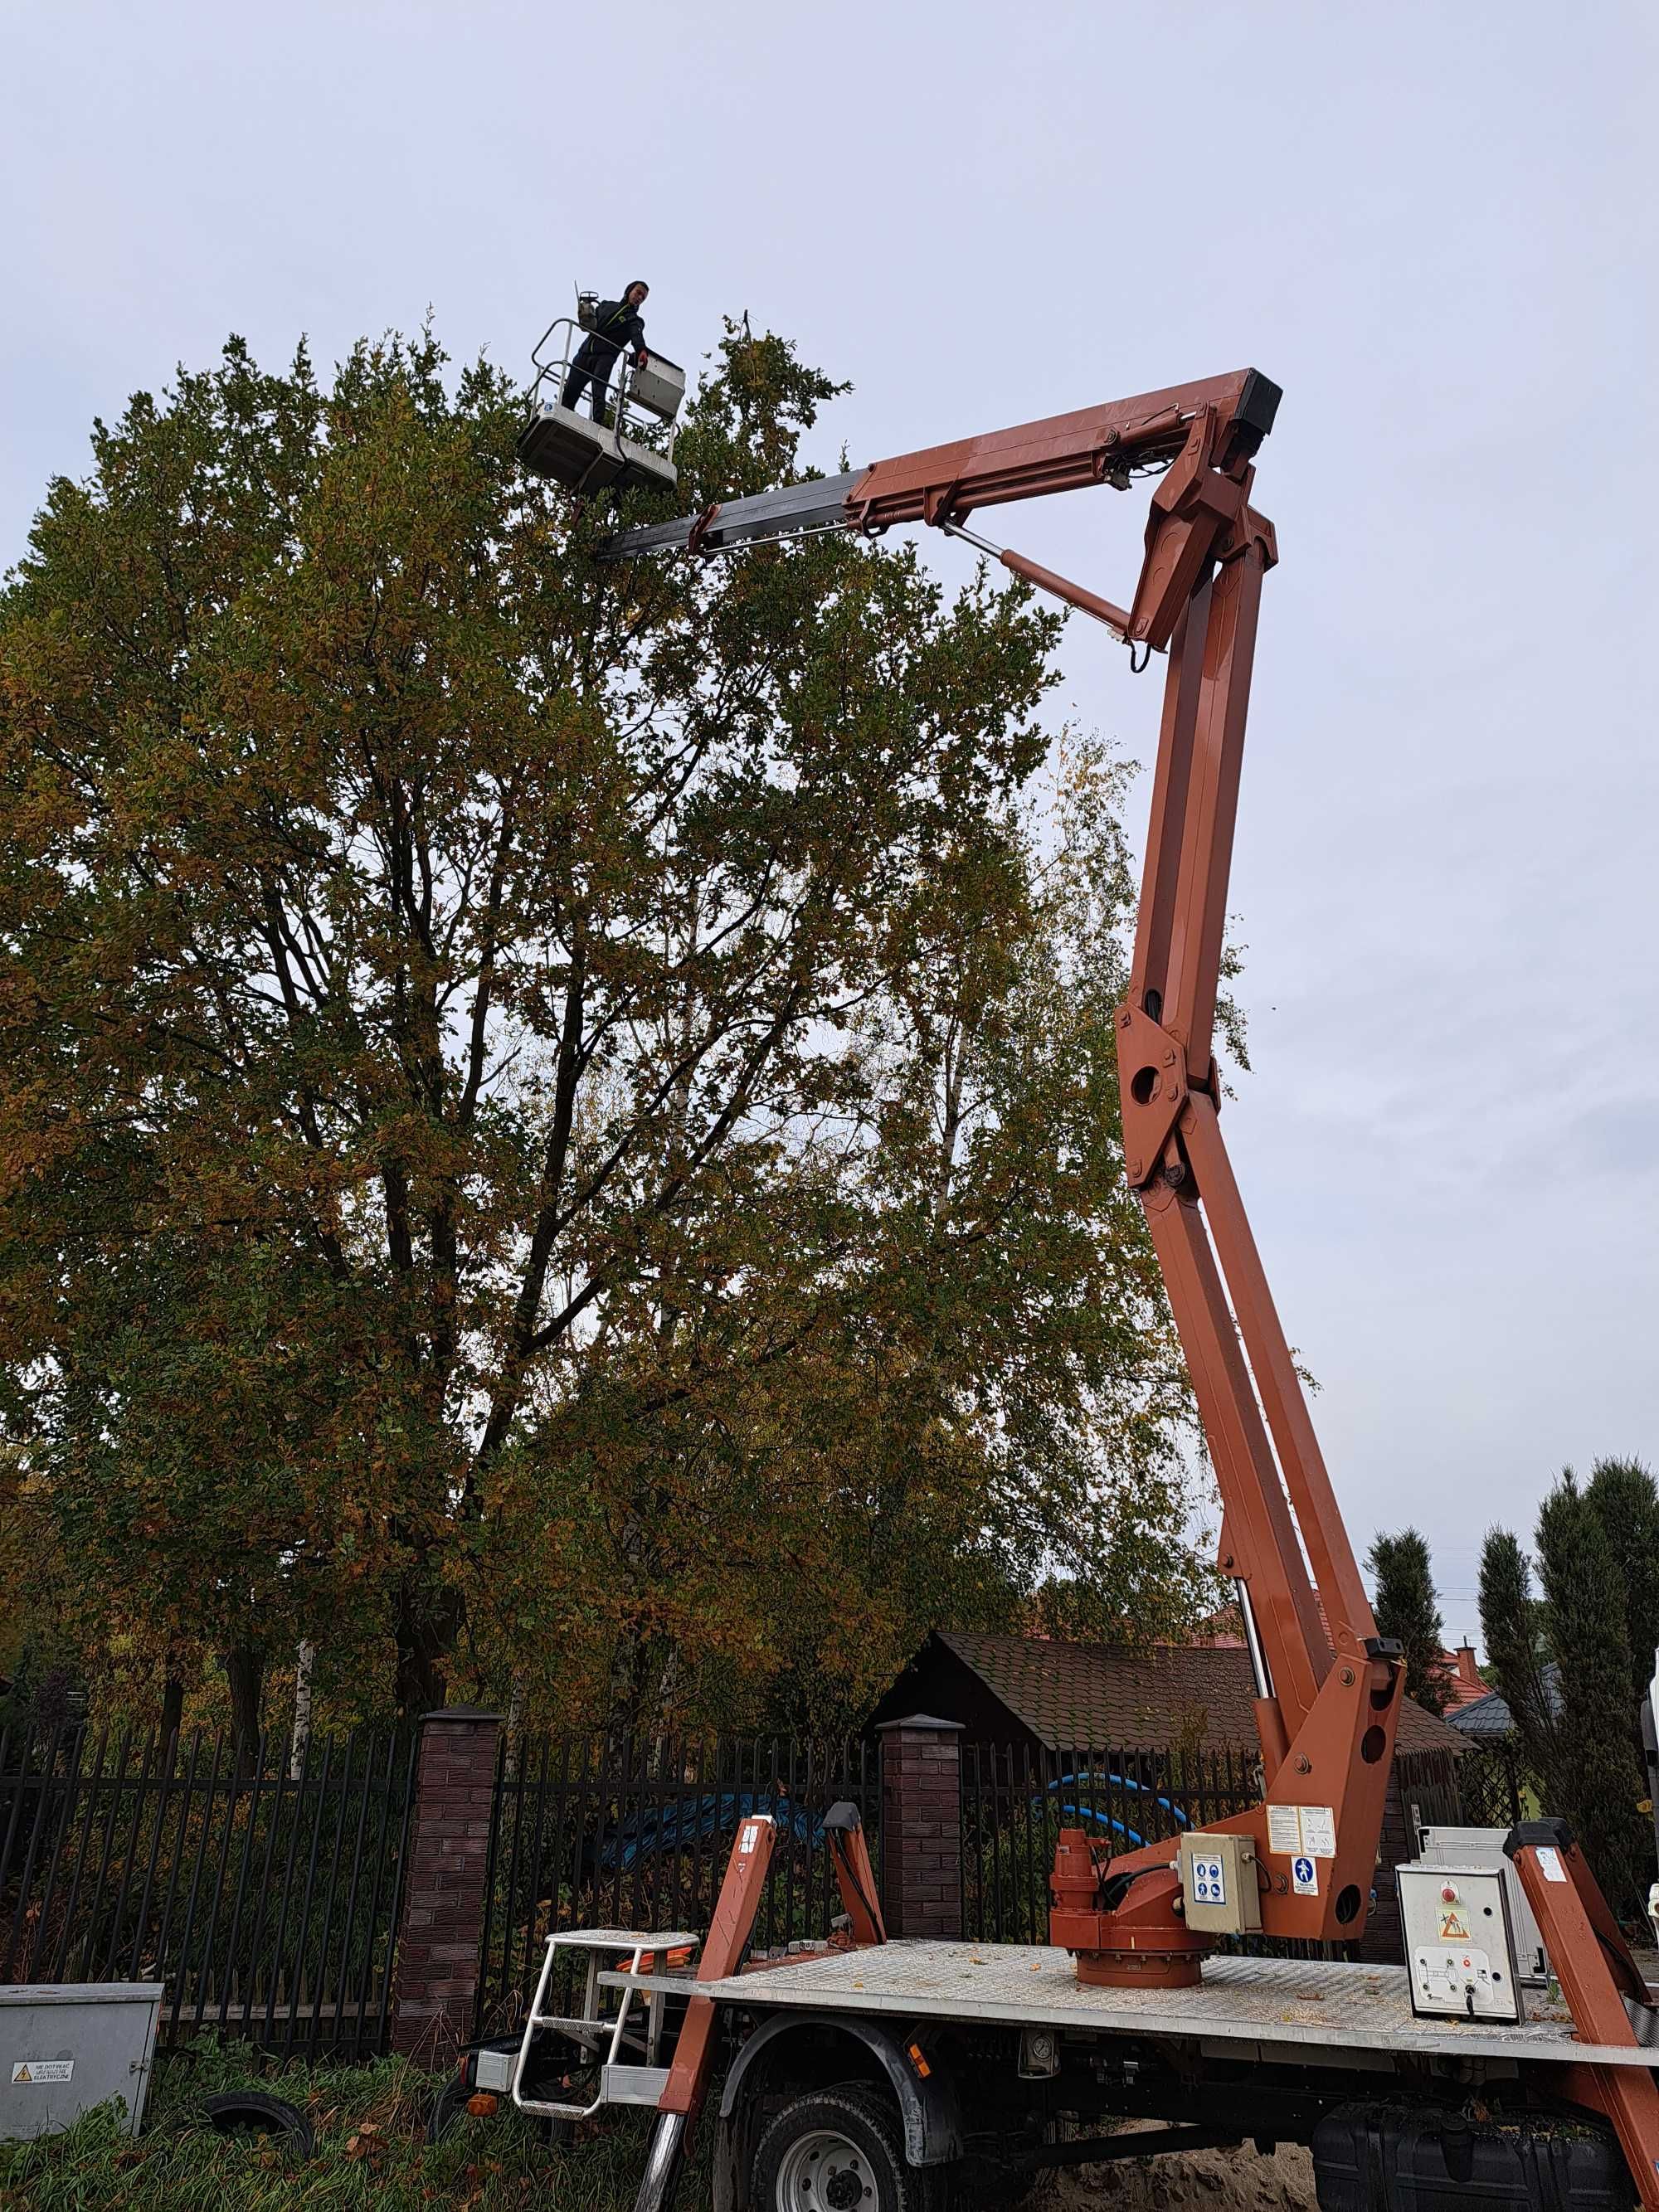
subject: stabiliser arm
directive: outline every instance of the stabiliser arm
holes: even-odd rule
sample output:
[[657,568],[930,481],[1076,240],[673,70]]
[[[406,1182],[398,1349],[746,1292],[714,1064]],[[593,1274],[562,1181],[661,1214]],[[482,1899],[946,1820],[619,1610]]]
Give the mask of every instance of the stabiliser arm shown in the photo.
[[[986,544],[963,527],[968,514],[990,506],[1157,473],[1140,572],[1129,605],[1122,608],[1024,558],[987,545],[1010,569],[1102,621],[1121,640],[1170,657],[1129,992],[1116,1017],[1126,1168],[1148,1220],[1224,1502],[1221,1565],[1237,1584],[1255,1680],[1265,1802],[1219,1826],[1247,1832],[1255,1844],[1265,1934],[1350,1940],[1361,1932],[1374,1874],[1402,1682],[1398,1650],[1380,1641],[1221,1138],[1212,1037],[1247,705],[1262,580],[1277,557],[1272,526],[1249,505],[1255,453],[1275,419],[1279,387],[1249,369],[931,448],[617,534],[600,551],[605,560],[659,552],[716,553],[829,529],[877,533],[892,525],[923,523]],[[1170,1984],[1195,1979],[1208,1939],[1188,1929],[1167,1843],[1109,1859],[1080,1830],[1064,1832],[1055,1867],[1052,1939],[1076,1953],[1085,1979]]]

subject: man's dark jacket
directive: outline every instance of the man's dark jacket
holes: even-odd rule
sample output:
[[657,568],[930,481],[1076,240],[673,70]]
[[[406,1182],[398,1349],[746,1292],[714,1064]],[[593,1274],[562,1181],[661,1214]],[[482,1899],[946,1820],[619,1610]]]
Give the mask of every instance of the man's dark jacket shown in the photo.
[[624,345],[635,351],[645,349],[644,322],[636,309],[623,301],[601,301],[595,311],[592,339],[611,349],[618,349]]

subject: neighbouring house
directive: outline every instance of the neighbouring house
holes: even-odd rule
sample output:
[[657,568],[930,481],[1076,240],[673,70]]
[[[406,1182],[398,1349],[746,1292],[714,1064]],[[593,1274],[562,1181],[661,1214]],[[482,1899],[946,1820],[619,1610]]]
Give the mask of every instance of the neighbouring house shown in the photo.
[[1443,1673],[1448,1692],[1445,1717],[1449,1719],[1452,1713],[1486,1698],[1491,1694],[1489,1686],[1480,1675],[1473,1646],[1465,1641],[1452,1650],[1442,1652]]
[[[1491,1746],[1508,1741],[1515,1735],[1514,1716],[1501,1692],[1483,1687],[1481,1695],[1448,1711],[1447,1722],[1472,1743]],[[1544,1693],[1553,1713],[1560,1712],[1559,1669],[1553,1661],[1545,1662],[1541,1669]]]
[[[969,1741],[1023,1747],[1049,1755],[1079,1747],[1183,1746],[1197,1749],[1254,1749],[1257,1742],[1250,1662],[1243,1645],[1216,1637],[1195,1645],[1106,1646],[1014,1635],[935,1631],[878,1704],[871,1725],[921,1712],[960,1723]],[[1436,1751],[1461,1757],[1468,1745],[1457,1731],[1407,1699],[1401,1710],[1396,1747],[1405,1754]]]
[[[993,1801],[1003,1759],[1059,1779],[1076,1753],[1112,1753],[1122,1770],[1201,1752],[1212,1760],[1209,1787],[1249,1798],[1259,1749],[1249,1653],[1220,1633],[1201,1645],[1092,1646],[1040,1637],[937,1631],[932,1633],[875,1707],[872,1729],[917,1716],[957,1724],[965,1789],[982,1793],[988,1774],[982,1747],[994,1747],[988,1773]],[[1408,1700],[1401,1709],[1370,1912],[1360,1955],[1382,1960],[1399,1958],[1400,1932],[1392,1869],[1416,1851],[1418,1822],[1463,1819],[1458,1769],[1472,1746],[1457,1730]]]

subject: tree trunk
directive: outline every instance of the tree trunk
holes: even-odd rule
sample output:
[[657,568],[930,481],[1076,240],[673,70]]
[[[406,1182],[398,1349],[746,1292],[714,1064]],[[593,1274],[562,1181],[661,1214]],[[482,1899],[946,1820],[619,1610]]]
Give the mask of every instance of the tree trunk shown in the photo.
[[399,1589],[395,1613],[397,1653],[396,1705],[400,1717],[413,1717],[445,1705],[447,1693],[447,1662],[460,1626],[460,1606],[454,1593],[445,1589],[432,1594],[423,1577],[410,1577]]
[[222,1662],[230,1698],[233,1735],[237,1746],[240,1763],[246,1764],[255,1753],[259,1740],[261,1700],[264,1665],[264,1655],[250,1647],[240,1645],[222,1655]]
[[300,1780],[311,1733],[313,1708],[313,1676],[316,1648],[309,1643],[301,1643],[296,1655],[294,1713],[289,1764],[290,1780]]
[[182,1680],[170,1674],[164,1681],[160,1723],[161,1736],[164,1747],[173,1742],[180,1733],[185,1692]]
[[509,1779],[517,1776],[521,1754],[526,1690],[526,1678],[522,1670],[516,1670],[512,1678],[505,1730],[506,1742],[505,1771]]

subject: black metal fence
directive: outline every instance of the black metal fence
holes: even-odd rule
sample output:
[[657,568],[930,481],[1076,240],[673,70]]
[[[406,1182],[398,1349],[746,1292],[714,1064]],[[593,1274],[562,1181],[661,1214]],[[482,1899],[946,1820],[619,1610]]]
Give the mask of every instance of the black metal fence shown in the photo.
[[1260,1802],[1253,1761],[1242,1751],[1185,1751],[1166,1747],[1081,1747],[1056,1753],[1033,1753],[1031,1747],[965,1743],[962,1753],[963,1934],[973,1942],[1039,1944],[1048,1942],[1048,1876],[1060,1827],[1079,1826],[1118,1850],[1171,1838],[1185,1827],[1199,1829]]
[[295,1769],[284,1736],[238,1747],[226,1736],[160,1739],[76,1725],[48,1735],[8,1729],[0,1741],[0,1983],[128,1979],[163,1982],[162,2039],[169,2044],[210,2029],[252,2039],[283,2056],[377,2053],[387,2045],[393,1942],[413,1780],[413,1747],[406,1734],[313,1739]]
[[[0,1739],[0,1983],[154,1979],[165,1984],[161,2035],[171,2045],[208,2029],[250,2039],[281,2057],[380,2053],[390,2042],[394,1947],[414,1800],[416,1745],[404,1733],[313,1738],[296,1769],[283,1736],[238,1748],[227,1736],[161,1739],[76,1724],[47,1735],[9,1729]],[[685,1742],[592,1734],[503,1746],[491,1813],[477,2021],[480,2033],[504,2033],[521,2021],[551,1931],[580,1926],[706,1929],[738,1824],[753,1812],[770,1813],[779,1832],[754,1944],[763,1953],[826,1933],[840,1903],[823,1838],[823,1814],[840,1799],[857,1804],[879,1865],[880,1759],[873,1743],[729,1738]],[[1248,1753],[1132,1747],[1050,1754],[969,1741],[962,1747],[961,1818],[963,1935],[981,1943],[1046,1942],[1049,1871],[1060,1827],[1078,1825],[1125,1850],[1227,1818],[1259,1800],[1255,1761]],[[1385,1866],[1414,1851],[1419,1821],[1504,1826],[1516,1815],[1521,1785],[1509,1771],[1433,1753],[1397,1760],[1382,1844]],[[1395,1942],[1390,1882],[1379,1880],[1365,1955],[1388,1956]]]
[[[753,1944],[762,1952],[826,1933],[840,1903],[823,1840],[823,1814],[839,1800],[858,1804],[872,1853],[878,1855],[879,1753],[854,1741],[721,1739],[708,1742],[650,1741],[599,1735],[538,1740],[504,1759],[493,1816],[477,2020],[481,2034],[507,2033],[520,2021],[537,1984],[550,1932],[586,1925],[646,1930],[705,1929],[740,1820],[755,1812],[771,1813],[780,1828]],[[568,2009],[574,1997],[563,1991],[556,2001]]]
[[[1046,1943],[1049,1872],[1060,1827],[1079,1826],[1120,1850],[1172,1839],[1183,1829],[1200,1830],[1259,1803],[1261,1792],[1257,1759],[1243,1749],[1128,1747],[1039,1753],[1024,1747],[966,1743],[962,1751],[962,1848],[964,1936],[972,1942]],[[1426,1821],[1458,1822],[1466,1819],[1457,1759],[1444,1753],[1398,1757],[1383,1838],[1384,1867],[1415,1852],[1407,1806]],[[1391,1881],[1378,1881],[1378,1905],[1365,1955],[1393,1955],[1396,1947]],[[1254,1938],[1224,1940],[1233,1948],[1305,1954],[1328,1947]],[[1469,1825],[1487,1825],[1470,1812]]]

